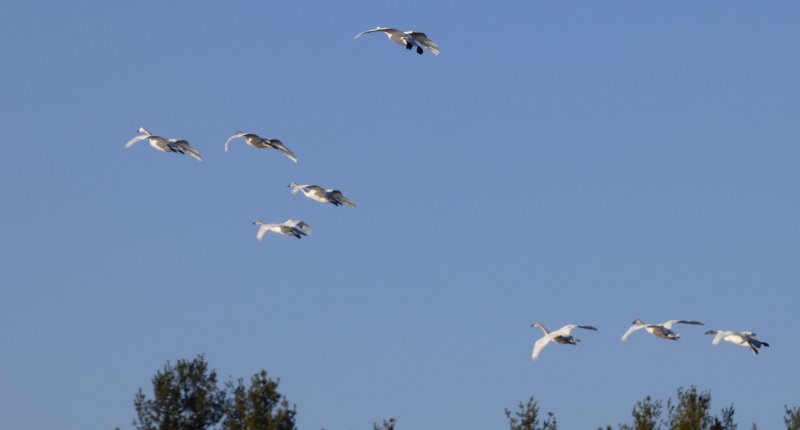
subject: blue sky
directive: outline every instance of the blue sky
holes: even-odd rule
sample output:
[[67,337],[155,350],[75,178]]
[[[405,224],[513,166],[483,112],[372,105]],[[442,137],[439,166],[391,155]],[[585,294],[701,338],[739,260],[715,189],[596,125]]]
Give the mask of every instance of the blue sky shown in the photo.
[[[798,197],[800,36],[797,2],[519,2],[512,5],[434,1],[403,7],[387,2],[40,2],[6,2],[0,6],[0,121],[5,137],[1,184],[0,247],[1,429],[131,428],[133,395],[167,362],[203,354],[222,377],[246,378],[262,369],[281,379],[281,390],[297,406],[300,429],[355,429],[395,415],[399,428],[506,428],[503,410],[532,395],[568,429],[627,422],[632,404],[648,394],[662,399],[691,384],[712,392],[715,412],[733,402],[742,427],[780,428],[783,405],[800,405],[796,364],[800,201]],[[441,56],[413,54],[375,34],[353,41],[354,34],[379,25],[424,31],[441,46]],[[584,341],[579,347],[549,346],[534,364],[529,353],[540,333],[528,326],[537,320],[554,329],[570,322],[597,325],[599,332],[574,333]],[[699,319],[709,327],[679,326],[683,339],[671,343],[637,333],[624,345],[618,340],[634,317],[655,322],[676,318]],[[141,125],[160,135],[188,139],[205,161],[155,151],[143,143],[125,151],[123,147]],[[706,328],[753,330],[772,345],[757,357],[728,343],[712,349]],[[328,207],[288,192],[289,181],[339,188],[360,206],[356,209]],[[253,220],[282,221],[290,217],[306,220],[315,230],[302,241],[274,235],[256,243]],[[256,150],[237,140],[226,154],[222,143],[239,128],[280,139],[300,157],[297,166],[276,151]]]

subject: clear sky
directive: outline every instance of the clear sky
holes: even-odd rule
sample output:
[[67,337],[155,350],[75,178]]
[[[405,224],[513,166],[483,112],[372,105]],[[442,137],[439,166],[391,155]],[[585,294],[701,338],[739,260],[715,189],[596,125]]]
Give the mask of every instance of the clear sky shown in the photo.
[[[0,168],[0,428],[18,430],[131,428],[134,394],[167,362],[203,354],[222,377],[247,378],[262,369],[281,380],[280,390],[298,407],[300,429],[363,429],[384,418],[397,416],[399,429],[447,428],[498,429],[508,426],[502,410],[534,395],[544,411],[554,411],[565,430],[626,422],[634,402],[648,394],[663,399],[692,384],[712,392],[714,412],[733,402],[742,427],[780,428],[784,404],[800,406],[798,323],[800,234],[799,3],[792,1],[636,1],[427,2],[405,5],[376,1],[306,2],[117,2],[7,1],[0,4],[0,125],[5,133]],[[378,25],[423,31],[441,46],[441,56],[416,55],[376,34],[353,40],[353,35]],[[568,323],[593,324],[599,332],[577,332],[581,346],[550,345],[536,363],[529,359],[533,343],[542,334],[528,326],[537,320],[554,329]],[[706,327],[680,326],[681,341],[669,342],[638,333],[623,345],[619,338],[635,317],[654,322],[677,318],[704,320]],[[205,160],[157,152],[144,143],[123,149],[141,125],[160,135],[188,139]],[[758,356],[728,343],[712,348],[708,328],[754,331],[772,345]],[[279,138],[300,157],[296,165],[276,151],[252,149],[239,140],[223,153],[224,140],[240,129]],[[307,221],[314,232],[302,241],[271,234],[258,244],[252,220],[283,221],[291,217]],[[288,191],[290,181],[341,189],[359,208],[325,206]]]

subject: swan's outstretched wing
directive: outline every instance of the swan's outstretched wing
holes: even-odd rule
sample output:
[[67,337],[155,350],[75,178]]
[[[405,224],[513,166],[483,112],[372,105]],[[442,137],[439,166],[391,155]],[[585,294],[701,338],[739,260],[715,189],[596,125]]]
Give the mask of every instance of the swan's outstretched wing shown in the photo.
[[730,334],[729,332],[719,331],[718,331],[712,341],[712,346],[717,346],[721,340],[723,340],[726,336]]
[[636,324],[632,326],[623,334],[622,338],[622,342],[625,342],[630,335],[636,331],[637,331],[646,327],[646,325],[644,324]]
[[551,335],[547,335],[536,341],[532,353],[532,360],[537,360],[543,348],[551,341],[552,337]]
[[199,161],[202,161],[202,158],[199,152],[190,146],[190,144],[185,140],[169,139],[170,147],[176,150],[176,152],[180,152],[189,155]]
[[427,37],[426,33],[410,31],[405,33],[409,35],[421,45],[426,48],[435,55],[438,55],[440,52],[438,45]]
[[125,144],[125,148],[127,149],[134,145],[134,144],[138,142],[149,138],[149,135],[140,135],[135,137],[129,141]]
[[294,153],[290,150],[278,139],[266,139],[271,146],[279,150],[285,154],[289,158],[297,164],[298,160]]
[[228,150],[228,146],[231,141],[237,138],[243,137],[246,134],[242,132],[238,132],[226,140],[224,147],[226,153]]
[[585,325],[568,324],[561,328],[553,332],[555,335],[568,336],[570,335],[572,331],[576,328],[580,328],[585,329],[597,331],[596,327]]
[[396,29],[392,28],[386,28],[378,26],[374,29],[364,31],[358,34],[353,38],[355,39],[359,38],[363,35],[368,33],[379,32],[383,32],[391,36],[391,35],[396,34],[400,34],[402,35],[403,33]]
[[683,324],[700,325],[704,325],[702,322],[693,320],[670,320],[660,324],[664,327],[671,330],[674,323],[675,324]]
[[290,219],[283,223],[283,225],[300,229],[307,234],[311,233],[311,229],[309,225],[308,224],[304,222],[299,220]]
[[263,239],[264,235],[274,227],[278,225],[275,224],[261,224],[257,234],[257,240],[260,241]]
[[356,208],[356,204],[347,198],[338,190],[331,190],[327,192],[330,199],[337,201],[352,208]]

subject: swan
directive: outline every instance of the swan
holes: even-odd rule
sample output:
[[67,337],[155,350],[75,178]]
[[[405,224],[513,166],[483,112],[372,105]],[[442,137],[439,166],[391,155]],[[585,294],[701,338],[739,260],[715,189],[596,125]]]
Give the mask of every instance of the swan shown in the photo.
[[137,131],[142,134],[135,137],[125,144],[125,148],[128,149],[138,142],[147,139],[153,148],[163,152],[174,152],[189,155],[199,161],[203,161],[200,153],[189,145],[188,141],[169,138],[165,138],[151,134],[147,129],[140,127]]
[[671,330],[674,324],[681,324],[704,325],[702,322],[691,320],[670,320],[660,324],[648,324],[639,319],[636,319],[631,327],[626,331],[622,337],[622,342],[625,342],[632,333],[644,328],[649,333],[657,337],[665,339],[676,340],[680,338],[681,335]]
[[296,194],[299,190],[307,197],[318,202],[325,203],[330,203],[335,206],[346,205],[352,208],[356,208],[356,204],[344,196],[339,190],[331,189],[325,189],[317,185],[309,184],[303,185],[299,185],[292,181],[288,186],[292,189],[292,194]]
[[243,137],[248,145],[258,149],[269,148],[273,148],[282,152],[296,164],[298,161],[294,153],[290,150],[278,139],[270,139],[264,138],[252,133],[246,133],[240,130],[238,131],[225,142],[225,152],[227,152],[229,143],[233,140],[237,138]]
[[717,346],[721,340],[741,346],[750,348],[753,353],[757,355],[761,347],[764,346],[769,347],[770,345],[766,342],[756,339],[756,333],[752,332],[718,331],[720,330],[710,330],[705,333],[707,335],[716,335],[712,341],[712,346]]
[[426,33],[411,31],[401,31],[394,28],[387,28],[378,26],[374,29],[369,30],[359,33],[353,38],[356,39],[367,33],[382,32],[392,41],[398,44],[403,45],[408,49],[416,48],[416,52],[421,55],[423,54],[423,48],[427,49],[435,55],[438,55],[440,51],[438,45],[427,37]]
[[532,360],[537,360],[543,348],[551,342],[562,344],[567,344],[576,345],[580,340],[570,335],[571,331],[576,328],[598,331],[594,326],[570,324],[566,325],[556,331],[550,332],[539,322],[535,322],[530,326],[540,328],[544,333],[545,336],[535,342],[532,354]]
[[299,239],[301,237],[311,233],[311,229],[309,225],[302,221],[290,219],[283,223],[265,223],[259,220],[254,221],[252,225],[258,225],[260,226],[256,237],[258,241],[261,241],[266,233],[270,231],[287,236],[293,236]]

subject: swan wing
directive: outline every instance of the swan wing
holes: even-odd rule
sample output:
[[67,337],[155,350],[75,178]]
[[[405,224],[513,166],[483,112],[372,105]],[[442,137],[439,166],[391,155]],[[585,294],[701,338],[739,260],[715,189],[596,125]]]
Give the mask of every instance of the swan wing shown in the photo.
[[335,200],[352,208],[356,208],[356,204],[347,198],[338,190],[329,190],[327,193],[329,197]]
[[149,138],[149,135],[140,135],[135,137],[129,141],[125,144],[125,148],[127,149],[131,147],[138,142]]
[[551,341],[552,337],[551,335],[547,335],[536,341],[532,353],[532,360],[537,360],[541,352],[546,345]]
[[405,33],[412,37],[418,43],[429,50],[429,51],[435,55],[438,55],[440,52],[438,45],[430,39],[428,37],[424,32],[417,32],[411,31]]
[[625,342],[630,335],[635,332],[646,327],[646,325],[642,324],[635,324],[628,329],[621,338],[622,342]]
[[202,161],[202,158],[199,152],[190,146],[190,144],[185,140],[169,139],[169,141],[172,145],[170,146],[178,150],[176,152],[181,152],[194,158],[199,161]]
[[720,331],[718,332],[717,332],[713,340],[712,339],[712,344],[713,346],[717,346],[720,342],[722,340],[730,334],[729,332]]
[[664,328],[671,329],[674,324],[683,324],[700,325],[704,325],[702,322],[693,320],[670,320],[661,324]]
[[304,222],[299,220],[290,219],[283,223],[283,225],[300,229],[307,234],[311,233],[311,229],[309,225],[308,224]]
[[276,224],[262,224],[259,229],[257,235],[257,241],[261,241],[267,232],[269,232],[272,228],[276,226]]
[[353,38],[355,39],[360,38],[362,35],[375,32],[383,32],[390,36],[394,34],[401,34],[403,33],[398,30],[393,28],[387,28],[378,26],[374,29],[364,31],[358,34]]
[[244,133],[237,133],[230,137],[229,137],[225,143],[224,148],[226,153],[228,150],[228,146],[231,141],[237,138],[243,137],[244,135]]
[[298,160],[294,153],[290,150],[278,139],[268,139],[269,144],[282,152],[296,164]]

